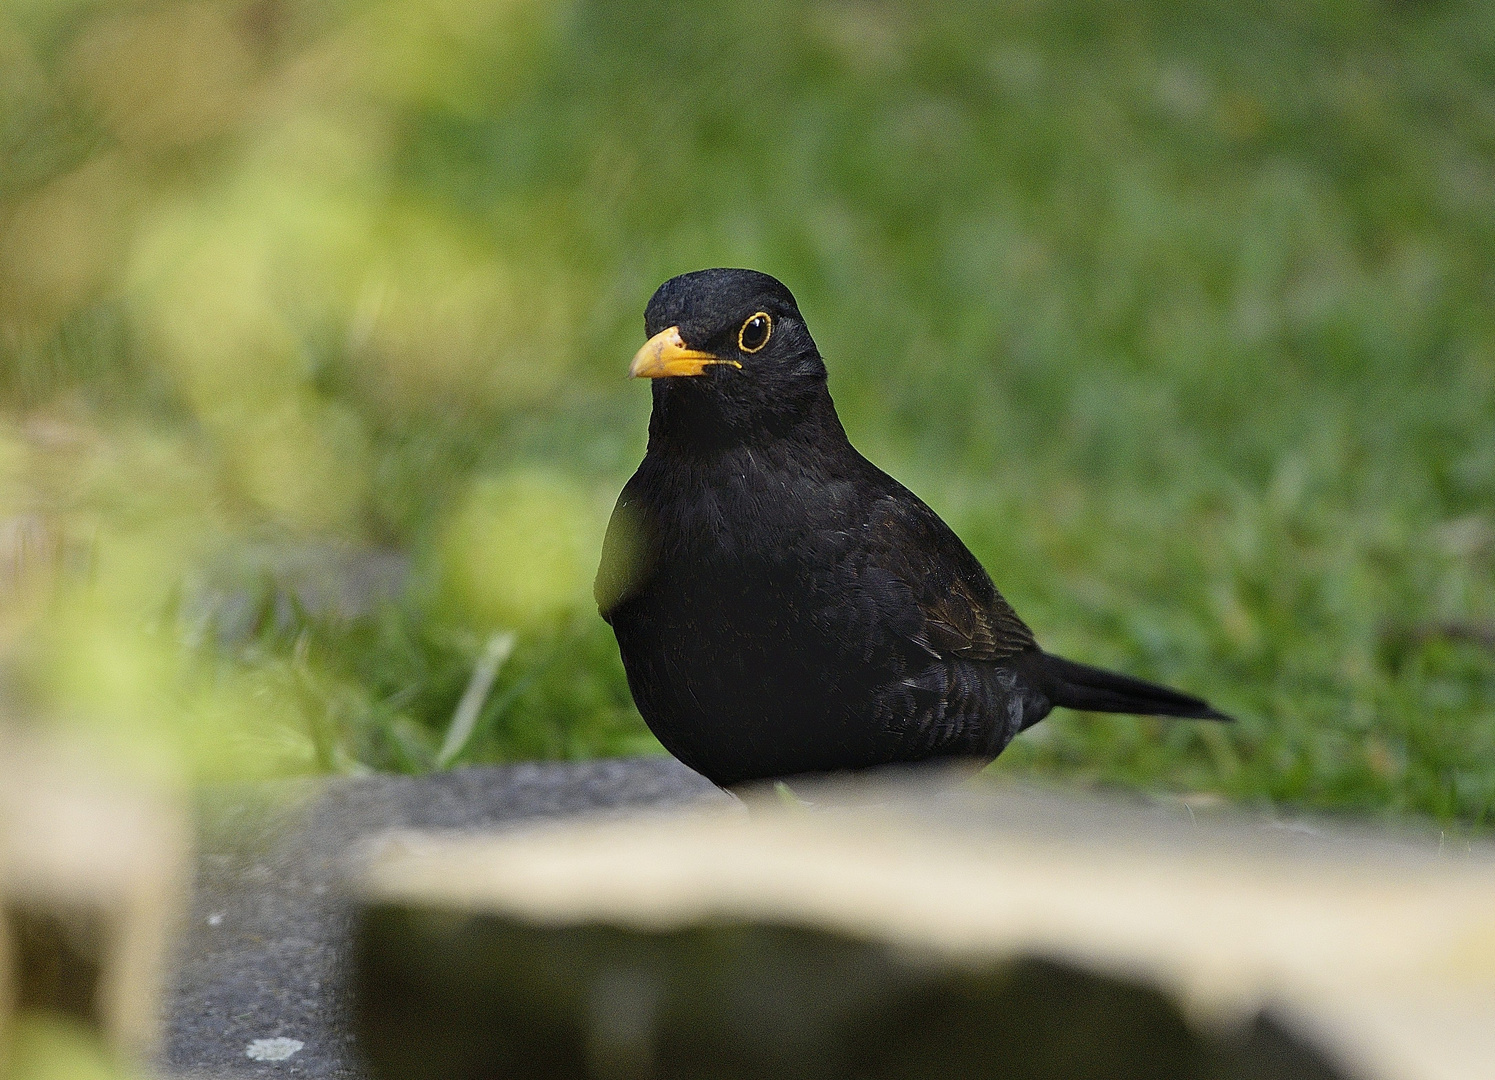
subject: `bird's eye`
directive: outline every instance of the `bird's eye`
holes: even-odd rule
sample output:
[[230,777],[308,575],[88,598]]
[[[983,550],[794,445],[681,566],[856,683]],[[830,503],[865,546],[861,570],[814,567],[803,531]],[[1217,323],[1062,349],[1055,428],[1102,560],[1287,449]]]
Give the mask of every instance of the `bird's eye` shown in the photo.
[[768,342],[772,329],[771,317],[766,313],[758,312],[745,321],[739,332],[739,348],[746,353],[755,353]]

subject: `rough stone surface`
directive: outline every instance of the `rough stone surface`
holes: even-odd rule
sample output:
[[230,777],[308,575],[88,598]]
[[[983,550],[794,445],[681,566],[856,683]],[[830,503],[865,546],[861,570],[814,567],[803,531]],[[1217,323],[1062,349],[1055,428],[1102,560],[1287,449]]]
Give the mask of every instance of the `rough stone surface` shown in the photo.
[[[703,778],[668,758],[643,758],[579,763],[555,763],[464,769],[420,778],[377,776],[220,791],[203,800],[195,893],[179,952],[169,1004],[165,1066],[176,1076],[365,1078],[350,1038],[344,991],[352,908],[341,886],[351,865],[350,852],[362,838],[394,828],[492,828],[587,814],[676,806],[730,799]],[[1164,847],[1186,842],[1203,828],[1240,849],[1313,866],[1371,856],[1401,861],[1407,873],[1470,848],[1468,839],[1451,840],[1432,829],[1388,830],[1345,822],[1284,821],[1194,799],[1097,798],[1073,791],[976,791],[942,780],[909,805],[910,812],[932,816],[952,832],[998,830],[1060,843],[1080,835],[1098,843],[1107,836]],[[799,789],[806,807],[816,806],[820,792],[812,784]]]
[[351,1044],[342,995],[350,909],[340,887],[348,852],[360,838],[392,828],[485,828],[581,814],[729,798],[703,778],[668,758],[642,758],[581,763],[551,763],[461,770],[419,778],[376,776],[218,793],[205,800],[194,894],[168,1002],[166,1066],[171,1073],[205,1076],[363,1077]]

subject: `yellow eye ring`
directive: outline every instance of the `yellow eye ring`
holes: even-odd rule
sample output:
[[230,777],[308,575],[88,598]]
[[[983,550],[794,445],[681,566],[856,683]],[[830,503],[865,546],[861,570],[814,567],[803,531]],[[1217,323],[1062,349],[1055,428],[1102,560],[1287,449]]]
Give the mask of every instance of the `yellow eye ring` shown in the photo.
[[772,320],[768,313],[759,311],[746,320],[739,331],[738,342],[741,351],[749,354],[758,352],[767,344],[772,332]]

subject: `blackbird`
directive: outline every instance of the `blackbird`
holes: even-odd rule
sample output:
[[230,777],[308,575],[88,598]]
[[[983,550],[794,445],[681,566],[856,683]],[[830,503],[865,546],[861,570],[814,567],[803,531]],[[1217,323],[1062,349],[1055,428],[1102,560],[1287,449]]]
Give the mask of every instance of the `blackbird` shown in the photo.
[[955,533],[919,498],[864,458],[849,442],[828,391],[826,367],[789,290],[772,276],[745,269],[709,269],[674,277],[658,288],[644,312],[647,341],[631,362],[630,376],[652,379],[653,402],[646,455],[619,497],[607,531],[594,591],[601,614],[615,632],[633,698],[651,730],[672,754],[719,785],[942,758],[994,759],[1014,737],[1058,706],[1091,711],[1228,720],[1198,697],[1047,654]]

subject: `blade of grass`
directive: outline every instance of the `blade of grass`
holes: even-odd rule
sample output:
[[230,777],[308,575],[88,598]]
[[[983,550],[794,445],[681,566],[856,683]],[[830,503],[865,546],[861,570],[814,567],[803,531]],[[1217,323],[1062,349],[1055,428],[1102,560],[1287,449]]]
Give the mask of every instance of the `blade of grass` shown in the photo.
[[497,632],[490,636],[480,657],[474,667],[471,677],[454,713],[435,762],[436,769],[447,768],[466,745],[472,734],[481,711],[499,671],[513,651],[515,638],[512,632]]

